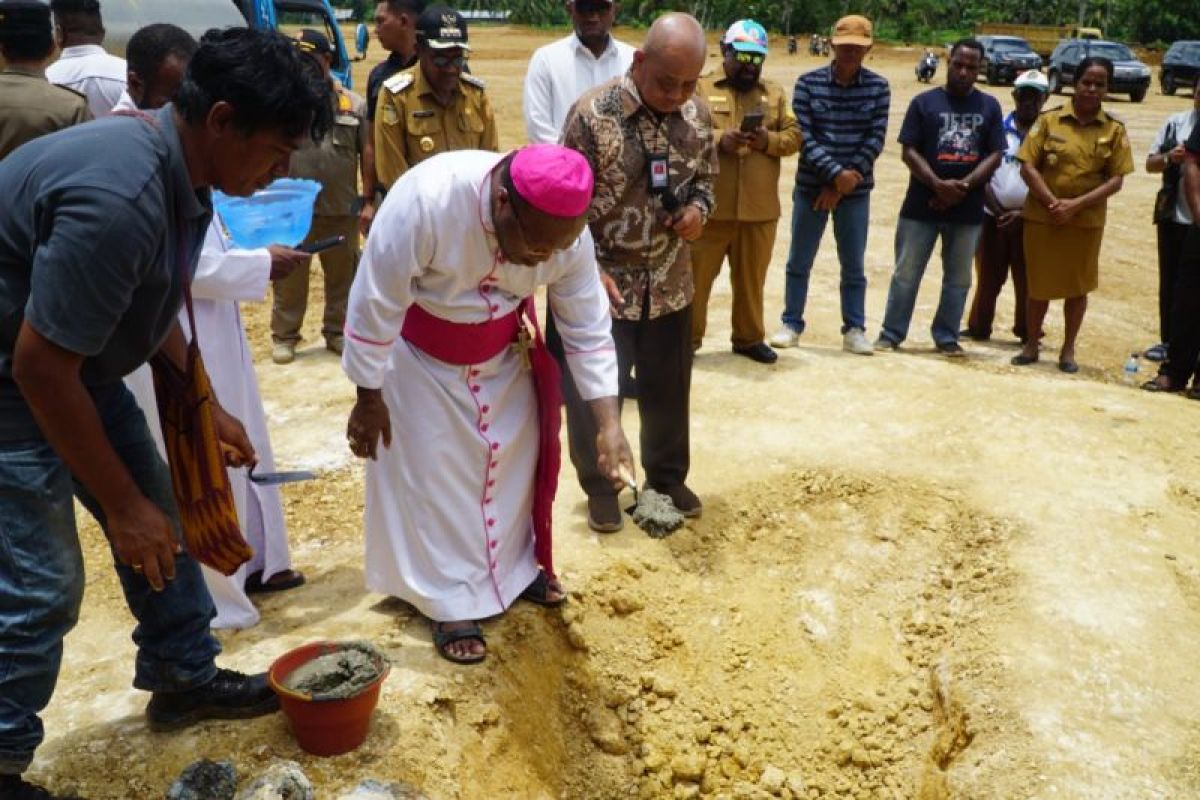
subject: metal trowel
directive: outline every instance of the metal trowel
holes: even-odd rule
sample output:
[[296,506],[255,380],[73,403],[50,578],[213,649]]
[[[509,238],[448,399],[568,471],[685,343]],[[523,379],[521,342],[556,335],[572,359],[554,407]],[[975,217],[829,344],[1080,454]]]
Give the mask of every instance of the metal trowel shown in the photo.
[[257,464],[250,466],[248,474],[249,480],[260,485],[277,485],[310,480],[317,478],[315,473],[307,470],[287,471],[264,473],[255,473]]

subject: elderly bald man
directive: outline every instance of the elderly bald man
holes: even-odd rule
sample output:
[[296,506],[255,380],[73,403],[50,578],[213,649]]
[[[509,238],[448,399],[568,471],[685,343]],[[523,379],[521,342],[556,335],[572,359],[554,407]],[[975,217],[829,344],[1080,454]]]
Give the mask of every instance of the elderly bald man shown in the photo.
[[[653,23],[628,72],[585,93],[574,105],[564,125],[563,143],[586,156],[595,174],[595,193],[588,218],[603,279],[612,299],[613,333],[621,375],[636,374],[641,425],[641,458],[648,486],[669,496],[684,516],[699,516],[702,501],[686,486],[690,456],[688,415],[692,361],[690,322],[693,287],[688,242],[697,239],[714,206],[713,177],[718,169],[710,111],[703,98],[693,95],[708,52],[703,30],[691,15],[671,12]],[[588,523],[595,531],[613,532],[623,525],[613,484],[596,467],[596,426],[569,375],[564,380],[571,458],[588,499]]]

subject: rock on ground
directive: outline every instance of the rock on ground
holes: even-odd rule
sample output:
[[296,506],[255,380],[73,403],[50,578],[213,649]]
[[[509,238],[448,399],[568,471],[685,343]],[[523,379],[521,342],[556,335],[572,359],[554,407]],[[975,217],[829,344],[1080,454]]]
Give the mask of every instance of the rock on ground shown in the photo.
[[202,759],[187,766],[166,793],[166,800],[233,800],[237,785],[236,771],[232,762],[225,760],[218,762]]
[[395,782],[386,784],[370,779],[362,782],[350,792],[340,795],[336,800],[429,800],[428,796],[409,784]]
[[291,761],[281,761],[274,764],[265,772],[251,783],[236,796],[236,800],[316,800],[313,786],[298,764]]

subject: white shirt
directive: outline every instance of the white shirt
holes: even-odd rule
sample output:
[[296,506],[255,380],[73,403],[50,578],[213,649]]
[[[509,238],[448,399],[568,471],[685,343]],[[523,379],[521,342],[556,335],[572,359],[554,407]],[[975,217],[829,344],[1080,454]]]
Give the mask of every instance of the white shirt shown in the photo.
[[109,112],[111,114],[116,114],[120,112],[124,112],[139,111],[136,104],[126,90],[123,90],[118,101]]
[[108,115],[119,100],[126,86],[127,66],[125,60],[109,54],[100,45],[79,45],[63,49],[59,59],[45,70],[46,77],[51,83],[64,86],[86,95],[91,113],[96,118]]
[[[1162,155],[1167,135],[1169,129],[1174,129],[1173,133],[1175,145],[1186,143],[1197,120],[1198,112],[1193,109],[1172,115],[1160,129],[1150,148],[1149,155]],[[1177,197],[1175,216],[1175,221],[1180,224],[1187,225],[1192,224],[1192,215],[1186,199],[1186,193],[1183,189],[1181,182]]]
[[[990,186],[999,205],[1006,211],[1020,210],[1023,206],[1029,189],[1020,174],[1021,163],[1016,158],[1025,136],[1016,127],[1014,114],[1010,113],[1002,122],[1007,146],[1000,165],[993,174],[990,180]],[[986,213],[991,214],[990,209],[985,209]]]
[[534,51],[524,83],[524,114],[529,143],[557,143],[571,106],[587,90],[625,73],[632,62],[634,48],[610,36],[607,48],[598,58],[573,34]]

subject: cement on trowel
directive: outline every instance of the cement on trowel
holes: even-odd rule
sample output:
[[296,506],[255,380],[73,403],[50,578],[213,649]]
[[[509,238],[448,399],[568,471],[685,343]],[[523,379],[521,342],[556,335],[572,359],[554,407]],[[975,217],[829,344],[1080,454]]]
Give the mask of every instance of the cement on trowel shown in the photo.
[[292,671],[283,682],[285,687],[294,691],[310,695],[315,699],[343,699],[355,696],[379,676],[385,657],[368,642],[346,642],[337,650],[323,655],[304,664]]
[[685,519],[675,506],[669,496],[645,487],[638,495],[637,502],[630,514],[634,522],[652,538],[663,538],[683,526]]

